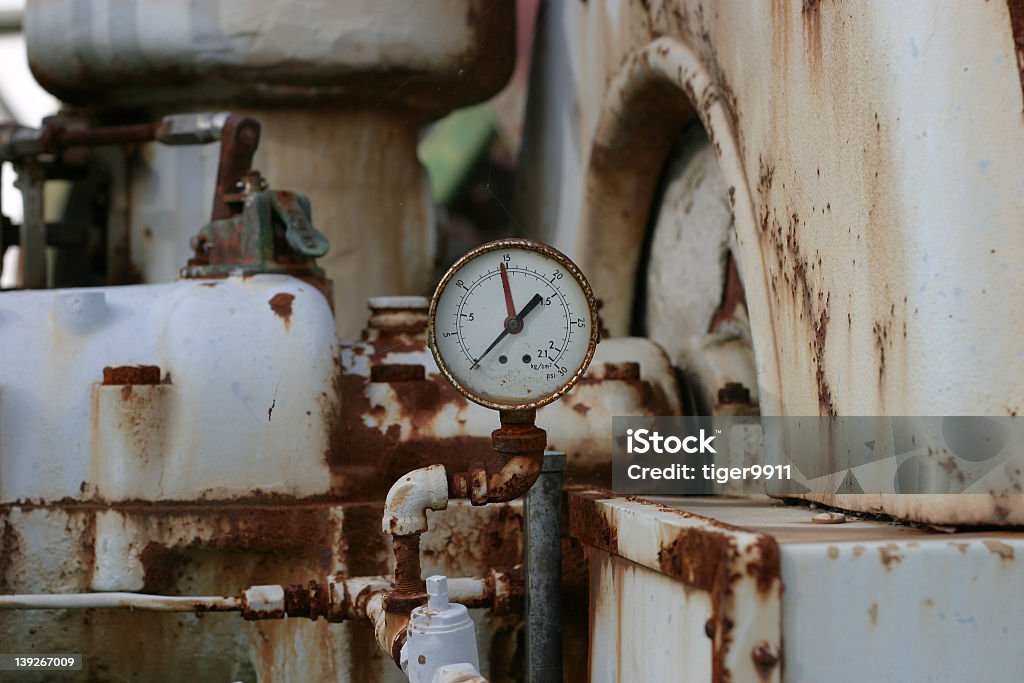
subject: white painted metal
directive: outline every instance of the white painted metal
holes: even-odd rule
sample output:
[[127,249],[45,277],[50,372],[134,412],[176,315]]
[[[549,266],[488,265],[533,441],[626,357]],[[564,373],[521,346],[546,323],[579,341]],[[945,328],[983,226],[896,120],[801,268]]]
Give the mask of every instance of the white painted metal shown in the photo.
[[710,593],[692,589],[677,581],[643,565],[603,552],[594,552],[589,559],[592,617],[589,647],[590,683],[621,683],[627,681],[711,681],[712,652],[703,630],[712,615]]
[[[702,3],[694,0],[630,3],[607,1],[553,4],[538,35],[543,62],[536,69],[524,162],[525,176],[538,178],[529,188],[524,224],[577,260],[607,304],[602,311],[613,334],[628,331],[640,249],[659,173],[673,139],[687,123],[698,119],[709,133],[730,199],[754,345],[763,415],[1001,415],[1022,413],[1024,300],[1024,237],[1017,218],[1024,208],[1024,128],[1021,79],[1008,3],[861,3],[852,8],[828,3]],[[884,502],[882,510],[937,524],[951,521],[958,499],[934,497],[897,510]],[[1021,524],[1024,512],[1016,503],[1004,516],[991,516],[980,506],[959,522]],[[867,501],[830,497],[825,501],[864,510]]]
[[[781,642],[781,681],[913,681],[1016,680],[1024,666],[1019,636],[1024,630],[1024,534],[1001,532],[939,533],[908,527],[850,518],[844,524],[813,524],[814,510],[770,501],[717,498],[656,498],[649,506],[625,499],[598,500],[597,506],[618,531],[619,552],[594,551],[590,556],[592,614],[591,681],[710,681],[709,656],[712,648],[703,628],[711,610],[709,596],[659,572],[652,545],[666,534],[665,517],[679,512],[704,518],[707,530],[738,528],[770,536],[778,544],[781,585],[779,606],[739,596],[730,615],[736,636],[746,645],[732,644],[737,659],[750,656],[751,635],[762,628],[775,629],[775,642]],[[736,677],[732,680],[760,680],[754,672]]]
[[[34,610],[123,608],[137,610],[195,612],[197,607],[218,611],[241,610],[243,604],[239,598],[222,596],[168,596],[121,592],[104,593],[0,595],[0,610]],[[283,609],[283,593],[280,609]]]
[[[412,74],[438,76],[464,59],[469,70],[463,90],[481,86],[478,71],[489,67],[470,60],[490,16],[474,22],[473,15],[488,7],[502,18],[508,17],[509,2],[495,6],[467,0],[436,0],[411,4],[398,0],[358,0],[342,3],[321,0],[299,3],[284,0],[255,4],[216,0],[185,10],[164,3],[99,0],[83,5],[72,0],[46,0],[30,4],[25,10],[24,29],[35,74],[51,89],[64,96],[80,93],[83,88],[95,88],[94,99],[149,106],[155,102],[216,96],[252,97],[252,86],[261,85],[261,97],[294,103],[296,98],[356,95],[365,101],[390,95],[402,102],[408,93],[395,92],[394,71],[403,68],[402,79]],[[183,80],[172,78],[183,70],[198,77]]]
[[[660,505],[636,498],[601,499],[598,492],[585,493],[594,507],[592,519],[598,518],[608,531],[595,534],[605,546],[614,539],[614,544],[590,562],[592,613],[598,615],[591,624],[598,632],[591,642],[591,676],[593,681],[674,680],[697,680],[711,670],[727,680],[781,682],[779,666],[759,669],[751,655],[757,647],[781,653],[783,642],[781,630],[783,585],[773,573],[772,546],[756,531],[720,525],[715,520],[675,510],[685,499],[671,501],[672,505]],[[588,529],[572,529],[585,542],[595,542]],[[663,576],[667,566],[682,575],[673,579]],[[660,625],[663,632],[652,637],[650,624]],[[570,511],[579,503],[570,501]]]
[[[187,9],[158,2],[43,0],[26,9],[25,34],[35,76],[55,95],[95,110],[126,107],[152,115],[208,108],[211,104],[259,118],[262,125],[261,143],[253,162],[273,187],[304,193],[312,200],[314,225],[330,240],[331,252],[319,261],[335,284],[335,301],[363,301],[371,295],[425,293],[433,273],[436,242],[433,199],[415,152],[422,125],[457,107],[482,100],[499,89],[513,69],[515,4],[509,0],[435,0],[410,4],[401,0],[360,0],[353,2],[275,0],[256,4],[214,0]],[[219,146],[184,150],[145,144],[123,182],[112,183],[112,202],[128,211],[132,260],[148,283],[169,281],[183,264],[189,240],[209,217]],[[340,306],[336,321],[340,338],[356,338],[364,319],[358,307]]]
[[390,489],[386,498],[382,523],[382,532],[396,536],[406,536],[426,532],[428,528],[427,511],[445,510],[449,504],[448,485],[445,466],[437,464],[411,471],[399,479]]
[[476,668],[469,664],[457,664],[443,666],[437,671],[431,683],[487,683],[487,680],[480,675]]
[[247,588],[244,592],[246,606],[255,612],[272,613],[283,613],[285,609],[285,594],[284,587],[280,585],[261,585]]
[[[229,498],[259,493],[305,496],[329,491],[330,477],[325,460],[327,428],[321,416],[335,370],[336,341],[332,314],[324,296],[310,285],[289,277],[267,275],[214,281],[183,280],[174,284],[81,290],[11,292],[0,296],[0,345],[5,349],[0,384],[0,501],[117,500],[193,500],[199,498]],[[103,386],[104,366],[158,365],[164,382],[157,385]],[[283,318],[269,306],[270,299],[281,294],[292,298],[290,316]]]
[[432,683],[438,670],[445,665],[468,663],[475,669],[480,668],[473,622],[464,606],[449,603],[446,576],[435,575],[426,579],[426,589],[429,597],[427,605],[416,608],[411,612],[406,641],[402,648],[402,668],[407,673],[410,683]]
[[663,174],[660,201],[656,209],[646,276],[645,333],[665,349],[676,366],[684,371],[691,391],[699,394],[700,404],[710,413],[717,403],[717,390],[732,382],[740,383],[750,390],[752,403],[757,404],[757,381],[749,323],[745,307],[739,306],[729,321],[713,331],[709,328],[720,305],[727,274],[727,256],[735,247],[732,212],[727,188],[712,146],[701,125],[691,124],[673,146]]

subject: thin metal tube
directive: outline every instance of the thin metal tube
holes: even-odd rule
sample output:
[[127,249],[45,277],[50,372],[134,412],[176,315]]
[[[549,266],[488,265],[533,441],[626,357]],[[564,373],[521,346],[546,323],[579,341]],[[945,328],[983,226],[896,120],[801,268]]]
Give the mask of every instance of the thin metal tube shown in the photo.
[[565,453],[546,451],[540,476],[525,498],[526,592],[526,618],[527,624],[526,647],[526,683],[556,683],[562,681],[562,646],[561,539],[560,520],[562,484],[566,461]]
[[218,611],[243,611],[243,598],[223,596],[166,596],[120,592],[105,592],[103,593],[51,594],[36,595],[28,594],[0,595],[0,610],[94,609],[123,608],[150,611],[173,612]]

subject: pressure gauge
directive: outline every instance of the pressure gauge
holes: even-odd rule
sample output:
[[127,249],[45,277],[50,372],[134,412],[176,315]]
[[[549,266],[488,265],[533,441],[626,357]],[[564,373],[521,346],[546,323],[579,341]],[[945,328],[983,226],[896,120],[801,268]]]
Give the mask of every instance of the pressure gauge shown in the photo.
[[600,334],[593,291],[576,265],[564,255],[548,245],[524,239],[503,239],[480,246],[461,258],[444,275],[431,302],[428,323],[428,342],[441,371],[460,393],[479,404],[499,410],[525,410],[537,408],[562,396],[580,379],[591,361]]

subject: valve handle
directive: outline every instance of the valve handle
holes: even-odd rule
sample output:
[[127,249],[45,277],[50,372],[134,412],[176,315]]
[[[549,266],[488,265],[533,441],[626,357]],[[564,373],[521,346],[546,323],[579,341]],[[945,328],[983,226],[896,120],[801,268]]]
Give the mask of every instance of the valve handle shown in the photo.
[[288,243],[297,253],[311,257],[319,257],[325,255],[329,248],[328,240],[317,230],[313,226],[311,220],[311,211],[308,199],[290,192],[280,191],[272,193],[271,204],[273,210],[284,223],[286,231],[285,235]]

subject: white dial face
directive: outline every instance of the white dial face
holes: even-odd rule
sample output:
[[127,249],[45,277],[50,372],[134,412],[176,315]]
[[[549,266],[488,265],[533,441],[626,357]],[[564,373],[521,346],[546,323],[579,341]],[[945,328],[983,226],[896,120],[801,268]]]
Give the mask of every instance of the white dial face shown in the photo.
[[435,297],[432,343],[439,363],[462,390],[473,399],[492,407],[525,407],[550,401],[579,378],[592,356],[596,336],[594,328],[596,316],[591,307],[590,291],[576,268],[565,257],[544,246],[522,240],[507,240],[487,245],[449,272]]

